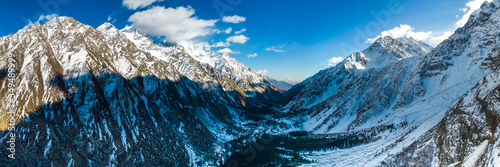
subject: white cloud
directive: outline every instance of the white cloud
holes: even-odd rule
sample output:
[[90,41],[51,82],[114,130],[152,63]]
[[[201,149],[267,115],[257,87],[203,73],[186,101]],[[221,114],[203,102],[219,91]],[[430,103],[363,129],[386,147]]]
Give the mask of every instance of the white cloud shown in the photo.
[[459,9],[465,13],[459,21],[457,21],[456,25],[457,27],[461,27],[465,25],[470,17],[474,11],[478,10],[485,1],[492,2],[492,0],[472,0],[465,5],[468,7]]
[[374,38],[370,38],[365,41],[367,43],[374,43],[377,39],[381,37],[380,35]]
[[246,31],[246,28],[242,29],[240,31],[236,31],[235,34],[238,34],[236,35],[241,34]]
[[281,46],[277,47],[273,46],[274,47],[269,47],[265,49],[268,51],[272,51],[282,53],[286,52],[285,51],[281,49],[285,46]]
[[40,15],[37,21],[33,23],[33,22],[30,21],[30,25],[34,24],[38,24],[44,21],[49,21],[59,16],[58,14],[48,14],[46,15]]
[[234,35],[236,36],[232,36],[226,39],[227,42],[239,43],[242,44],[246,43],[249,39],[249,38],[243,35]]
[[134,10],[135,10],[139,8],[143,8],[148,6],[156,2],[161,2],[164,0],[123,0],[123,3],[121,3],[129,9]]
[[240,54],[240,52],[238,51],[234,51],[228,48],[223,48],[225,49],[221,49],[217,51],[220,53],[235,54]]
[[206,51],[210,51],[212,46],[207,42],[199,42],[188,41],[184,41],[177,43],[181,46],[182,46],[188,50],[201,50],[199,49]]
[[248,58],[253,58],[258,56],[258,54],[256,53],[252,54],[248,54],[247,57]]
[[230,34],[232,32],[232,28],[231,27],[229,28],[224,31],[226,34]]
[[218,34],[225,33],[226,34],[230,34],[231,33],[233,29],[231,27],[225,30],[215,29],[213,31]]
[[431,36],[432,32],[433,31],[423,32],[417,32],[409,31],[407,35],[407,37],[410,37],[416,40],[422,41],[423,40],[427,39]]
[[107,22],[115,23],[117,20],[118,19],[113,19],[111,15],[109,17],[108,15]]
[[334,57],[328,60],[327,61],[329,66],[332,66],[336,65],[344,60],[344,58],[340,57]]
[[220,41],[222,42],[218,42],[210,46],[215,47],[229,47],[230,45],[230,43],[228,42],[224,42]]
[[49,21],[53,19],[55,19],[53,18],[60,16],[57,14],[50,14],[46,15],[40,15],[37,21],[37,22],[44,21],[44,20]]
[[224,22],[229,23],[233,23],[235,24],[240,23],[246,21],[246,18],[241,16],[235,15],[233,16],[224,16],[222,20]]
[[450,31],[449,32],[445,32],[443,35],[436,37],[432,37],[429,41],[429,42],[434,44],[438,44],[447,39],[454,33]]
[[387,31],[383,31],[380,35],[374,38],[368,38],[366,42],[372,43],[376,41],[377,39],[381,37],[390,36],[394,38],[409,37],[411,37],[417,40],[424,40],[429,38],[432,33],[432,31],[426,32],[413,32],[414,28],[408,25],[400,25],[400,27],[396,27],[392,29]]
[[211,51],[211,47],[213,47],[207,42],[200,42],[202,43],[193,44],[196,46],[201,48],[206,51]]
[[266,75],[270,72],[267,70],[260,70],[256,72],[257,74],[262,75]]
[[215,26],[215,23],[219,20],[205,20],[199,19],[194,16],[195,12],[196,11],[189,6],[187,7],[168,8],[160,7],[157,6],[152,8],[145,11],[137,12],[132,15],[127,21],[132,22],[132,27],[138,30],[151,36],[162,37],[166,40],[170,42],[180,42],[186,40],[190,40],[194,38],[207,35],[214,31],[210,29]]

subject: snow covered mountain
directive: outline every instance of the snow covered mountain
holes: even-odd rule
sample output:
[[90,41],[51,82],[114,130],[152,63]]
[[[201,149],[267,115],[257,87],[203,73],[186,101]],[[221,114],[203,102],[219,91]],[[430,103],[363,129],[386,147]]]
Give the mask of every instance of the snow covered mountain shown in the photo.
[[179,45],[175,45],[171,47],[165,47],[157,44],[149,38],[134,29],[127,27],[121,30],[116,29],[113,25],[106,23],[96,29],[112,37],[114,32],[118,32],[130,40],[142,50],[161,60],[165,61],[175,66],[180,73],[193,81],[209,85],[220,84],[225,92],[239,92],[232,95],[234,100],[244,105],[244,99],[251,97],[258,97],[266,100],[270,98],[277,98],[282,99],[281,95],[274,86],[269,83],[266,79],[227,54],[221,54],[214,51],[206,51],[202,45],[196,45],[188,42],[184,42]]
[[[403,90],[398,90],[406,77],[410,73],[418,58],[429,52],[432,48],[428,45],[410,38],[406,38],[394,39],[388,36],[379,39],[364,51],[355,53],[346,58],[344,61],[335,66],[320,72],[307,80],[307,82],[293,100],[288,105],[288,112],[296,113],[302,115],[306,114],[311,117],[310,122],[306,122],[304,125],[305,130],[312,131],[317,131],[321,133],[341,132],[356,128],[357,124],[365,122],[367,117],[375,116],[380,114],[383,109],[390,107],[391,102],[396,100],[397,94]],[[377,92],[385,92],[380,94]]]
[[[2,166],[34,166],[43,164],[57,166],[268,166],[500,166],[500,160],[500,13],[500,0],[485,4],[471,16],[467,24],[435,48],[411,38],[381,37],[365,50],[350,55],[338,65],[321,71],[287,90],[270,78],[260,75],[228,55],[206,50],[205,46],[185,42],[177,44],[159,44],[129,26],[120,30],[109,23],[94,28],[67,17],[58,17],[46,23],[29,26],[12,35],[0,38],[0,140],[5,144],[13,133],[16,138],[16,162],[8,159],[9,150],[0,150]],[[10,118],[9,111],[17,112],[15,131],[11,133],[9,129]],[[12,85],[7,77],[13,62],[17,76]],[[15,84],[15,98],[19,104],[10,103],[9,88]]]
[[328,146],[315,149],[300,149],[288,146],[299,144],[292,141],[282,146],[285,150],[302,151],[300,156],[314,162],[304,166],[458,166],[499,166],[500,134],[499,129],[500,111],[498,99],[498,79],[500,44],[500,1],[495,1],[483,4],[480,10],[475,12],[464,27],[457,29],[453,35],[433,49],[427,45],[412,39],[393,39],[389,37],[380,38],[367,49],[351,55],[338,65],[320,72],[309,79],[305,84],[296,86],[300,90],[283,111],[291,115],[281,120],[292,126],[291,130],[301,130],[313,133],[308,136],[300,137],[302,141],[315,142],[318,137]]
[[434,82],[446,83],[461,85],[468,84],[461,89],[468,90],[459,96],[447,109],[444,117],[437,125],[395,157],[388,159],[387,164],[401,165],[406,164],[417,164],[437,166],[500,166],[500,116],[499,85],[500,54],[499,47],[500,39],[498,35],[500,31],[500,1],[495,0],[490,3],[484,3],[479,10],[474,13],[464,27],[460,28],[447,40],[442,43],[430,54],[426,57],[427,61],[421,64],[422,70],[426,70],[424,76],[435,79]]
[[264,74],[261,74],[261,76],[265,78],[268,82],[274,86],[281,92],[285,92],[287,91],[294,86],[294,85],[285,81],[279,81],[268,76]]
[[[17,137],[16,156],[21,161],[12,161],[6,158],[9,153],[5,148],[1,152],[0,164],[8,166],[31,166],[37,164],[50,164],[54,166],[120,166],[124,165],[195,166],[217,165],[224,162],[224,154],[228,153],[226,142],[246,133],[255,132],[242,124],[255,124],[262,118],[260,113],[252,113],[257,109],[267,109],[275,103],[254,105],[256,101],[268,101],[272,99],[278,102],[284,97],[277,89],[249,68],[227,55],[181,46],[166,46],[157,44],[140,33],[129,28],[119,30],[107,22],[96,29],[67,17],[58,17],[42,25],[38,24],[24,28],[15,34],[0,38],[0,69],[8,69],[9,56],[14,55],[18,78],[15,80],[17,105],[11,105],[6,93],[1,93],[0,138],[3,142],[8,141],[11,133],[7,130],[10,118],[7,112],[11,109],[20,114],[16,119],[17,125],[13,133]],[[7,92],[9,81],[3,78],[0,81],[0,92]]]

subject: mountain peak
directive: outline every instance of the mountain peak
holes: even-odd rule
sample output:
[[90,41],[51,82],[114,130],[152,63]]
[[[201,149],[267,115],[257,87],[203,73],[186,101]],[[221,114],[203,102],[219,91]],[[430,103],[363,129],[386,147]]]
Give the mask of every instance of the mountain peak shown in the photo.
[[382,47],[388,49],[401,47],[405,46],[420,45],[425,49],[429,51],[433,48],[432,47],[424,42],[413,39],[415,38],[409,37],[404,37],[394,38],[390,36],[385,36],[377,39],[369,48],[372,47]]
[[59,16],[61,17],[56,17],[53,19],[45,23],[43,26],[48,29],[67,30],[71,29],[84,31],[85,29],[90,28],[92,27],[87,25],[86,25],[78,21],[71,17],[63,16]]
[[401,38],[394,38],[390,36],[384,36],[376,40],[373,44],[363,51],[355,53],[351,55],[344,60],[344,64],[346,68],[366,69],[375,68],[382,68],[395,62],[408,58],[425,55],[430,52],[433,48],[429,45],[423,42],[410,38],[403,37]]
[[96,29],[107,36],[112,37],[116,37],[121,36],[121,34],[120,30],[118,30],[115,26],[110,23],[107,22],[103,24]]
[[59,16],[54,18],[48,22],[46,23],[73,23],[77,22],[80,23],[74,19],[74,18],[66,16]]
[[464,27],[474,27],[475,25],[479,25],[483,23],[488,20],[493,13],[500,7],[500,0],[489,0],[487,1],[486,1],[482,4],[480,9],[477,10],[472,13]]
[[117,28],[112,24],[108,22],[106,22],[104,23],[96,29],[99,30],[105,30],[114,29],[118,30],[119,29],[115,29]]
[[391,36],[385,36],[377,38],[375,42],[373,43],[382,43],[390,41],[392,41],[395,39]]

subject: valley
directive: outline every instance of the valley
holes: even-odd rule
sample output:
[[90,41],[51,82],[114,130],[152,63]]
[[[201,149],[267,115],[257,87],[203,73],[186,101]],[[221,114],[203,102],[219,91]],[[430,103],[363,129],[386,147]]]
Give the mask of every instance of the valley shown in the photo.
[[[130,26],[118,30],[111,22],[95,28],[65,16],[56,17],[44,24],[29,25],[16,33],[0,38],[0,109],[0,141],[6,143],[12,134],[16,136],[16,161],[7,158],[10,153],[6,148],[1,150],[0,166],[498,166],[500,162],[500,62],[500,0],[483,3],[479,10],[471,15],[467,23],[448,38],[435,47],[410,37],[381,36],[367,48],[349,55],[339,63],[323,70],[295,85],[275,80],[248,67],[228,54],[209,50],[204,45],[187,42],[179,43],[160,43]],[[11,123],[9,112],[24,113],[16,116],[15,129],[9,128]],[[14,70],[17,75],[15,81],[6,79]],[[8,94],[12,85],[16,85],[14,96]],[[10,64],[14,63],[16,68],[9,71]],[[19,103],[9,103],[12,98]]]

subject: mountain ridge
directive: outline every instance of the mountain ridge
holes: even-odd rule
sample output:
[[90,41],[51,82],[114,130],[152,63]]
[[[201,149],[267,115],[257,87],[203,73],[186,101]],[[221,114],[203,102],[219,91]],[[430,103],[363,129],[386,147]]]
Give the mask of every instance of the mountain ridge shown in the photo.
[[[191,43],[167,44],[157,43],[130,26],[120,30],[110,23],[105,23],[95,29],[68,17],[57,17],[47,23],[27,26],[15,34],[0,38],[0,71],[6,71],[8,55],[15,55],[17,80],[15,80],[17,105],[8,104],[6,94],[8,83],[5,77],[0,78],[0,97],[2,105],[0,115],[0,139],[5,143],[9,138],[7,109],[26,114],[19,117],[14,132],[19,143],[16,154],[22,162],[0,158],[0,162],[9,166],[31,166],[41,163],[57,166],[133,166],[141,165],[174,166],[224,166],[237,162],[244,166],[263,166],[272,164],[316,166],[494,166],[500,163],[500,121],[499,83],[500,27],[500,0],[481,5],[480,10],[472,14],[468,22],[447,39],[434,48],[412,38],[381,37],[366,49],[352,54],[335,66],[323,70],[294,86],[277,84],[273,79],[258,73],[228,55],[208,50],[204,46]],[[257,155],[251,161],[244,155],[253,149]],[[1,155],[9,154],[8,150],[0,150]],[[262,140],[270,136],[270,140]]]
[[[499,113],[498,104],[494,97],[497,85],[496,76],[499,64],[494,61],[498,59],[498,27],[500,16],[500,1],[496,0],[490,3],[486,2],[470,18],[465,26],[457,29],[452,36],[427,53],[405,58],[398,49],[385,52],[386,48],[381,45],[371,45],[368,50],[379,51],[381,56],[367,56],[362,52],[354,53],[338,65],[324,70],[309,79],[294,99],[282,111],[292,115],[282,120],[297,129],[323,135],[341,135],[351,133],[360,133],[367,130],[373,134],[381,134],[377,140],[352,148],[337,150],[329,150],[324,153],[314,152],[303,157],[319,160],[311,165],[320,166],[330,164],[349,166],[365,165],[370,166],[472,166],[494,166],[499,163],[495,149],[498,149],[498,126],[497,121]],[[391,58],[401,56],[402,60],[380,58],[389,54],[396,51],[396,56],[388,56]],[[380,126],[387,127],[392,130],[369,130]],[[376,65],[369,65],[373,59]],[[348,155],[362,155],[357,158]],[[381,38],[376,41],[386,41]]]
[[[225,143],[241,135],[255,132],[251,127],[263,120],[265,114],[251,111],[261,108],[271,110],[269,106],[278,105],[281,94],[263,78],[237,75],[240,69],[250,76],[258,76],[252,70],[226,55],[221,55],[224,59],[215,67],[197,61],[180,46],[165,47],[155,43],[137,31],[121,31],[109,23],[104,24],[96,29],[68,17],[57,17],[47,23],[27,27],[15,34],[0,38],[0,69],[7,69],[7,54],[15,55],[17,75],[16,86],[18,105],[11,106],[5,94],[0,95],[2,102],[0,120],[2,141],[6,141],[10,132],[6,131],[8,122],[7,108],[12,108],[19,113],[27,113],[26,117],[19,117],[14,135],[21,137],[16,141],[25,145],[17,147],[16,158],[25,159],[30,161],[11,161],[1,157],[0,162],[8,166],[28,166],[38,163],[61,165],[94,165],[98,166],[129,165],[154,165],[181,166],[216,165],[224,162],[224,154],[230,153]],[[7,81],[2,79],[0,83],[1,92],[7,91]],[[254,101],[264,101],[271,98],[276,101],[255,106]],[[9,154],[3,149],[2,154]]]

